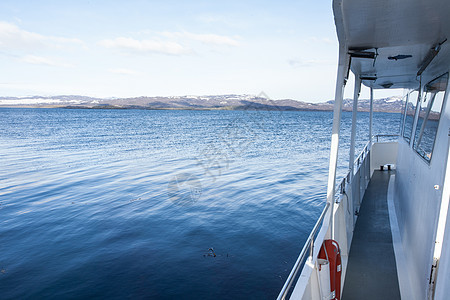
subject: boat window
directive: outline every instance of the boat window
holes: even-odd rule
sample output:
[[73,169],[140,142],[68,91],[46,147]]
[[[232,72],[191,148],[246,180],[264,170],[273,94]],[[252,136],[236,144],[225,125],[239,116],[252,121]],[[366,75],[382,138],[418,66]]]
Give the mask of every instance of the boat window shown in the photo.
[[431,159],[441,113],[448,81],[448,73],[447,73],[430,82],[424,87],[424,96],[421,101],[419,115],[414,140],[414,148],[419,155],[429,162]]
[[405,112],[406,114],[404,123],[403,136],[405,140],[409,143],[411,139],[415,112],[419,94],[418,90],[413,90],[415,91],[410,92],[407,98],[407,104],[406,102]]
[[406,106],[408,101],[409,93],[402,98],[402,105],[401,118],[400,129],[400,133],[398,134],[402,135],[403,134],[405,119]]

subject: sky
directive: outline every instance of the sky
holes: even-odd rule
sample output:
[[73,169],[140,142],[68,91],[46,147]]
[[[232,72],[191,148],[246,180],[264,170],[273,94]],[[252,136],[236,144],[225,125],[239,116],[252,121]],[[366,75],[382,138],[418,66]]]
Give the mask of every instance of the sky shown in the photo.
[[[310,102],[321,102],[333,99],[334,95],[337,67],[338,45],[335,30],[331,0],[263,1],[203,1],[199,0],[183,1],[145,1],[141,0],[117,1],[45,1],[1,0],[0,6],[0,96],[63,95],[83,95],[97,97],[175,96],[192,95],[247,94],[257,95],[263,92],[272,99],[292,99]],[[352,97],[353,84],[350,80],[345,91],[345,97]],[[361,98],[368,97],[368,89],[362,89]],[[375,93],[375,98],[387,96],[387,94]]]

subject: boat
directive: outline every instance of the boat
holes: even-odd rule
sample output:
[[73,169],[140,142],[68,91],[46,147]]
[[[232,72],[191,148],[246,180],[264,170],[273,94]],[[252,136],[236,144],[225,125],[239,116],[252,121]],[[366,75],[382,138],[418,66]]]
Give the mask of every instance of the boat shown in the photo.
[[[278,299],[448,299],[450,292],[450,218],[448,214],[450,191],[450,166],[449,157],[450,123],[449,83],[450,51],[450,1],[446,0],[334,0],[332,4],[339,48],[326,204],[301,251],[279,294]],[[373,94],[381,89],[405,89],[404,103],[398,135],[393,136],[372,136],[373,112]],[[343,95],[350,72],[355,76],[350,149],[348,174],[338,182],[336,174]],[[370,89],[370,121],[367,144],[359,155],[355,155],[357,108],[361,85]]]

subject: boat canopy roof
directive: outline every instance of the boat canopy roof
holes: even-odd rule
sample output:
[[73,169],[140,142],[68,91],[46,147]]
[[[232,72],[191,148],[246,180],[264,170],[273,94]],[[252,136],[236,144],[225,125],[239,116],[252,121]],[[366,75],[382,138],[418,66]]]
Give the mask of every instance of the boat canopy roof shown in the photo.
[[350,0],[333,0],[333,7],[337,33],[340,45],[345,47],[351,57],[351,70],[356,76],[360,76],[364,85],[376,88],[403,88],[414,89],[419,87],[420,79],[426,80],[446,72],[450,63],[450,0],[380,0],[372,1]]

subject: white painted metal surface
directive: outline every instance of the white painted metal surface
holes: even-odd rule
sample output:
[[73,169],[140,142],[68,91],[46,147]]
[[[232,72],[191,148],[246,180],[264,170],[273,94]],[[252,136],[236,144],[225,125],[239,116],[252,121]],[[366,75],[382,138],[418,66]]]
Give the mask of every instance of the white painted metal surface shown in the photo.
[[[449,211],[450,193],[450,162],[447,155],[446,170],[444,180],[444,186],[436,185],[434,186],[435,190],[442,189],[442,197],[440,207],[435,243],[433,258],[433,274],[432,276],[434,280],[430,286],[431,290],[429,293],[429,298],[433,298],[436,294],[436,299],[447,299],[448,296],[444,288],[448,288],[447,286],[450,281],[450,271],[449,266],[450,254],[448,249],[450,226],[448,221],[449,217],[448,215]],[[447,232],[447,241],[444,239],[446,230]],[[439,289],[437,293],[435,287],[438,285]],[[447,248],[443,248],[445,242]]]
[[372,144],[372,140],[373,134],[372,130],[373,124],[373,89],[374,88],[370,87],[370,103],[369,120],[369,140],[370,144]]
[[396,259],[398,282],[399,280],[399,287],[402,299],[412,299],[410,300],[420,299],[414,292],[412,286],[410,277],[411,271],[410,269],[411,267],[407,262],[405,258],[405,250],[402,243],[395,207],[394,201],[395,197],[395,175],[391,175],[388,190],[387,200],[388,204],[389,215],[391,230],[392,234],[393,246]]
[[351,170],[350,175],[351,173],[351,182],[354,172],[355,150],[356,127],[357,119],[357,109],[361,86],[361,79],[358,77],[355,78],[354,89],[354,94],[352,112],[352,117],[351,138],[350,150],[349,161],[349,169]]
[[[375,88],[421,88],[429,81],[449,71],[450,63],[450,26],[450,1],[446,0],[395,0],[364,1],[358,0],[336,0],[334,6],[340,8],[334,10],[339,42],[345,43],[350,50],[375,53],[374,59],[352,57],[351,69],[355,76],[372,77],[377,80],[362,80],[365,85]],[[445,238],[438,235],[450,236],[445,230],[450,230],[441,220],[447,220],[441,215],[446,215],[446,209],[440,206],[447,206],[448,196],[443,194],[443,190],[434,186],[448,186],[444,179],[446,165],[449,149],[448,141],[450,104],[445,100],[431,162],[428,163],[416,153],[412,146],[414,142],[406,143],[401,137],[398,145],[397,174],[395,193],[395,202],[399,229],[407,263],[411,265],[412,289],[419,299],[433,298],[433,288],[429,286],[431,270],[439,250],[435,245],[440,246],[439,238],[446,244]],[[394,144],[376,144],[372,150],[371,170],[383,164],[379,159],[388,159],[389,163],[395,163]],[[436,276],[436,290],[450,292],[450,287],[442,288],[443,278],[450,277],[437,271]],[[449,260],[450,250],[445,253],[441,252],[440,260]],[[417,126],[419,106],[417,106],[413,128]],[[439,47],[439,51],[434,58],[429,54]]]
[[[427,161],[414,150],[413,144],[400,137],[398,143],[369,143],[357,160],[355,168],[340,185],[339,197],[336,204],[336,171],[343,92],[351,56],[351,70],[356,76],[355,97],[355,106],[359,89],[358,80],[362,77],[362,83],[371,88],[371,109],[373,96],[372,88],[422,88],[426,83],[450,70],[450,38],[450,0],[380,0],[376,1],[352,0],[333,0],[333,7],[337,32],[340,43],[338,73],[336,87],[327,196],[327,202],[330,207],[325,216],[323,224],[314,242],[313,255],[309,257],[294,288],[291,299],[321,299],[317,269],[317,255],[324,238],[334,238],[341,246],[343,272],[342,280],[344,280],[355,220],[353,215],[347,213],[358,209],[372,171],[386,164],[395,165],[396,175],[389,187],[389,197],[388,202],[401,294],[405,299],[447,299],[450,291],[450,220],[448,216],[450,191],[449,143],[450,127],[450,104],[447,100],[450,86],[447,90],[431,161]],[[419,104],[416,110],[413,129],[418,123]],[[353,160],[354,154],[350,153],[350,169],[354,168]],[[416,132],[414,128],[412,141]]]
[[371,152],[371,171],[378,169],[380,169],[380,166],[390,165],[394,168],[397,161],[398,147],[398,142],[381,142],[373,145],[374,151]]
[[[441,254],[434,254],[439,257],[439,263],[437,273],[437,279],[435,293],[435,299],[448,299],[448,285],[450,281],[450,218],[449,214],[450,184],[450,157],[448,155],[447,160],[446,172],[444,180],[444,186],[441,187],[442,189],[441,216],[440,215],[438,226],[443,226],[443,232],[439,232],[441,228],[438,228],[438,233],[437,238],[441,244]],[[449,131],[448,143],[450,146],[450,133]],[[442,217],[446,215],[446,221]]]
[[[403,246],[405,250],[405,258],[412,267],[411,274],[412,287],[421,300],[429,297],[429,284],[436,236],[440,209],[443,198],[442,189],[434,189],[435,185],[443,186],[450,184],[444,181],[448,151],[448,132],[450,124],[449,120],[450,108],[448,101],[446,101],[443,114],[441,118],[432,159],[429,165],[421,156],[416,153],[404,139],[400,138],[398,146],[397,174],[395,192],[396,190],[395,201],[397,215]],[[438,275],[436,287],[439,288],[439,275]],[[450,255],[448,250],[444,256]],[[450,288],[446,283],[448,293]]]
[[[413,88],[418,87],[419,81],[417,77],[418,66],[422,63],[430,48],[450,37],[450,24],[448,20],[450,9],[450,1],[444,0],[381,0],[373,1],[351,0],[339,0],[333,2],[342,8],[334,11],[338,37],[340,42],[345,42],[349,48],[364,49],[368,51],[374,51],[378,54],[375,60],[369,59],[352,58],[352,70],[355,74],[370,75],[376,75],[377,81],[363,81],[365,85],[377,88],[385,88],[381,85],[388,83],[393,83],[392,88]],[[442,45],[441,54],[432,61],[429,68],[438,69],[446,62],[450,52],[450,40]],[[399,55],[412,55],[403,59],[387,59]],[[427,74],[424,74],[424,80],[428,81]],[[445,73],[445,66],[440,73]]]
[[[347,72],[349,64],[349,55],[347,54],[348,50],[345,45],[341,45],[339,51],[339,56],[338,71],[336,85],[333,119],[332,136],[330,153],[328,182],[327,193],[327,202],[331,204],[331,211],[333,211],[335,193],[337,161],[339,144],[339,136],[341,117],[344,88],[345,87]],[[334,238],[334,229],[333,214],[331,217],[331,238]]]

